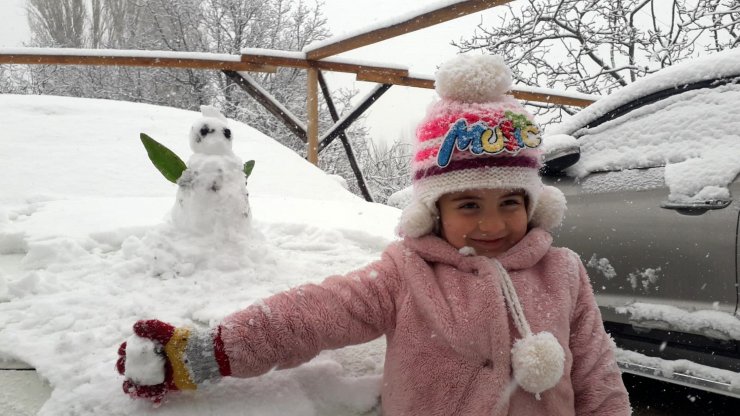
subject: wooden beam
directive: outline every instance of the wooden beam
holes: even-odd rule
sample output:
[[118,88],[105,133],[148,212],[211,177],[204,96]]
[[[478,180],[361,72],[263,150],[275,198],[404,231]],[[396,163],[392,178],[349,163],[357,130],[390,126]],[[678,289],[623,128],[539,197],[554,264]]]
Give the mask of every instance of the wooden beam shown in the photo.
[[578,107],[586,107],[595,102],[595,100],[572,97],[564,95],[558,95],[557,93],[543,92],[536,92],[522,91],[514,89],[511,94],[516,98],[522,100],[548,103],[552,104],[573,106]]
[[318,113],[318,70],[315,68],[309,68],[307,71],[307,106],[308,128],[308,139],[307,158],[309,162],[317,166],[318,166],[318,136],[319,132],[318,127],[319,120]]
[[342,119],[334,124],[324,135],[320,141],[318,147],[319,152],[325,148],[342,132],[358,118],[381,96],[393,85],[391,84],[382,84],[377,86],[372,92],[365,97],[363,101],[359,104],[348,114]]
[[337,61],[315,61],[297,57],[276,54],[262,53],[246,53],[241,56],[242,62],[258,65],[299,68],[303,69],[314,68],[324,71],[351,73],[357,73],[366,71],[385,74],[389,76],[400,77],[408,76],[408,69],[392,68],[367,64],[361,64]]
[[386,74],[369,71],[365,71],[357,74],[356,79],[359,81],[363,81],[379,83],[387,83],[396,85],[430,89],[434,89],[434,79],[420,78],[406,76],[404,77],[390,77]]
[[[58,49],[59,53],[55,49],[37,48],[39,52],[35,53],[32,48],[22,48],[24,52],[18,52],[19,48],[0,48],[0,64],[84,65],[156,67],[202,69],[219,69],[225,72],[230,71],[275,72],[277,67],[281,66],[306,69],[310,68],[338,72],[356,73],[357,80],[379,83],[430,89],[434,88],[434,80],[430,78],[416,77],[409,76],[408,71],[404,69],[383,67],[378,65],[343,62],[335,60],[325,61],[314,61],[293,56],[285,52],[243,54],[236,60],[224,58],[238,58],[232,55],[180,52],[156,51],[139,51],[142,55],[135,55],[137,51],[125,50],[105,50],[109,55],[100,54],[100,50],[89,50],[96,55],[84,54],[85,50],[76,50],[72,53],[64,49]],[[514,89],[512,93],[516,98],[523,100],[581,107],[591,105],[595,100],[559,94],[555,91],[522,91]],[[306,143],[307,139],[305,132],[299,133],[294,122],[289,120],[291,130]],[[282,119],[281,110],[272,113]],[[239,85],[246,89],[240,80]],[[265,104],[268,109],[272,105]]]
[[242,73],[241,74],[234,71],[224,70],[223,73],[230,78],[260,104],[278,119],[300,139],[306,144],[308,140],[307,127],[303,123],[266,91],[256,83],[256,81],[247,75]]
[[[514,97],[520,100],[540,102],[562,105],[566,105],[580,107],[586,107],[596,101],[595,100],[586,98],[581,98],[560,94],[556,91],[525,91],[513,89],[511,93]],[[401,77],[397,78],[376,72],[366,71],[357,74],[356,79],[360,81],[383,83],[420,88],[434,89],[434,80],[430,78],[410,77]]]
[[[358,186],[366,201],[370,202],[374,202],[372,195],[368,188],[363,174],[356,159],[352,145],[344,130],[338,135],[343,146],[351,168],[355,176]],[[331,117],[334,122],[339,121],[339,116],[337,112],[327,84],[321,71],[318,71],[318,79],[321,90]]]
[[160,57],[152,56],[110,56],[88,55],[81,54],[77,55],[29,54],[5,54],[0,51],[0,64],[32,64],[55,65],[87,65],[110,66],[150,67],[183,68],[209,70],[216,69],[221,70],[267,72],[277,72],[275,66],[238,61],[210,59],[188,58],[183,58],[167,56]]
[[404,20],[392,23],[387,26],[370,30],[347,38],[340,39],[335,42],[318,46],[314,48],[308,48],[304,50],[309,60],[317,60],[372,44],[447,21],[510,2],[512,0],[469,0],[447,5],[438,9],[426,12]]

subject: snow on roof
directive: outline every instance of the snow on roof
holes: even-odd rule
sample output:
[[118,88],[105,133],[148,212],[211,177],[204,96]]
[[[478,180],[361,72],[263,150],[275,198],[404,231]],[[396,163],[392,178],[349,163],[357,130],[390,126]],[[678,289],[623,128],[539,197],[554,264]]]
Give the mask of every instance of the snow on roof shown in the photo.
[[409,70],[408,66],[400,64],[395,63],[381,62],[355,58],[337,57],[330,57],[328,58],[321,59],[322,62],[328,62],[346,64],[361,66],[379,67],[398,70]]
[[[408,67],[400,64],[365,60],[363,59],[340,57],[331,57],[319,60],[322,62],[345,64],[361,66],[381,67],[385,68],[401,70],[408,70]],[[260,55],[278,58],[283,58],[301,60],[307,60],[306,52],[288,51],[270,49],[254,48],[246,48],[241,50],[241,53],[247,55]]]
[[242,56],[238,55],[209,53],[203,52],[186,52],[155,50],[137,50],[115,49],[88,49],[66,48],[37,48],[23,47],[17,48],[0,48],[0,55],[38,55],[61,56],[77,56],[82,55],[87,56],[110,57],[139,57],[156,58],[179,59],[192,59],[222,61],[240,62]]
[[571,134],[576,130],[610,111],[615,109],[638,98],[667,89],[701,81],[725,77],[740,76],[740,48],[738,49],[730,49],[707,56],[680,63],[646,76],[585,108],[572,117],[562,123],[548,128],[548,134]]
[[302,60],[307,60],[305,52],[295,51],[289,51],[272,49],[258,48],[243,48],[240,52],[246,55],[261,55],[278,58],[282,58]]
[[512,87],[519,91],[545,95],[552,94],[556,94],[559,96],[570,98],[597,101],[603,98],[602,96],[598,95],[581,93],[576,91],[572,91],[529,86],[516,84]]

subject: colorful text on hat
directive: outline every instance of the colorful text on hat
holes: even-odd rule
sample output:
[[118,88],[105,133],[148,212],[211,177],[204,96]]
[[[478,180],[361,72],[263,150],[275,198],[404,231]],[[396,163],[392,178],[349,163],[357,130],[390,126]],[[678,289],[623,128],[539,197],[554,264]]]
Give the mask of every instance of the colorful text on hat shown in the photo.
[[469,125],[466,119],[458,119],[448,131],[445,136],[437,157],[437,163],[441,168],[448,165],[455,147],[461,151],[469,149],[474,155],[487,154],[491,155],[505,152],[515,154],[524,148],[536,148],[542,143],[538,128],[526,116],[506,111],[504,120],[497,125],[492,127],[484,121],[479,121]]

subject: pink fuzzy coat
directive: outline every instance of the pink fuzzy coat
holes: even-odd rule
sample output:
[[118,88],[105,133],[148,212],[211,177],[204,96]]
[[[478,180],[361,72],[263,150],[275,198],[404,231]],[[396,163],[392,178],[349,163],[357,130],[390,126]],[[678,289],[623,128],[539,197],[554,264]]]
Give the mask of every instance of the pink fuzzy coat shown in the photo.
[[263,374],[271,369],[292,367],[307,361],[323,350],[366,342],[385,334],[387,346],[383,380],[382,405],[384,415],[560,415],[630,415],[630,409],[627,394],[612,352],[610,339],[605,332],[586,272],[578,256],[570,250],[551,247],[552,236],[544,230],[535,228],[499,259],[510,275],[533,332],[550,331],[564,347],[566,358],[564,375],[556,386],[542,393],[540,401],[512,383],[510,353],[513,342],[520,337],[508,313],[497,272],[490,259],[478,256],[464,256],[445,241],[434,236],[403,240],[388,247],[380,260],[345,276],[329,277],[321,285],[307,284],[275,296],[227,317],[222,325],[222,337],[234,377],[248,377]]

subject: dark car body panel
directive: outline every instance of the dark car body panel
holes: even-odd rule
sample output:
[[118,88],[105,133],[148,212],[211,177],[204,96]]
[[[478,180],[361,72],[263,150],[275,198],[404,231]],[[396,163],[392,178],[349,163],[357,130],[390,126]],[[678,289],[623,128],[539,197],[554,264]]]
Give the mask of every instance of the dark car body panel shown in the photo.
[[[632,166],[604,163],[604,169],[593,169],[593,162],[585,175],[582,168],[569,171],[562,155],[558,155],[542,172],[545,183],[559,188],[566,196],[568,207],[563,225],[555,232],[555,244],[571,248],[579,254],[587,267],[605,325],[620,348],[667,360],[686,360],[706,367],[735,372],[740,381],[740,249],[738,242],[740,229],[740,176],[725,184],[730,196],[677,200],[666,183],[666,166],[687,159],[676,159],[671,148],[687,127],[697,129],[689,133],[700,141],[702,131],[720,131],[724,141],[740,142],[740,76],[726,74],[721,77],[703,79],[640,96],[632,90],[633,99],[602,113],[594,110],[595,117],[584,116],[582,125],[571,123],[556,133],[572,136],[577,143],[616,143],[626,131],[663,138],[659,145],[675,159],[656,163],[654,157],[636,160]],[[640,365],[619,362],[624,370],[734,396],[740,398],[740,386],[695,378],[688,374],[663,376],[658,369],[639,369]],[[726,126],[716,126],[704,117],[709,102],[728,122]],[[579,144],[569,156],[589,164],[590,155]],[[740,168],[740,154],[724,154],[725,160],[736,160]],[[615,147],[611,153],[617,160],[620,156],[620,149]],[[668,119],[684,130],[666,124]],[[703,111],[690,112],[693,105]],[[697,156],[687,151],[688,159]]]

